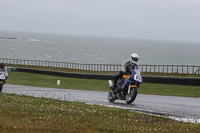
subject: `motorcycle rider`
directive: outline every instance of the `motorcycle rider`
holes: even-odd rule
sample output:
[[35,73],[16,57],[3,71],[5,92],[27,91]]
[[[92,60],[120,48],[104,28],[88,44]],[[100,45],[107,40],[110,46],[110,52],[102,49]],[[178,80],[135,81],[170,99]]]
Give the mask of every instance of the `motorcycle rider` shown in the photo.
[[121,69],[114,77],[114,84],[112,88],[114,90],[116,89],[118,80],[121,79],[122,79],[123,75],[129,73],[130,73],[130,69],[137,69],[139,68],[137,63],[139,59],[139,57],[137,53],[132,53],[130,57],[130,59],[126,60],[122,63]]
[[[1,71],[5,72],[6,76],[5,74],[6,78],[7,80],[8,78],[7,68],[6,70],[5,65],[4,63],[0,63],[0,71]],[[5,83],[5,79],[3,82]]]

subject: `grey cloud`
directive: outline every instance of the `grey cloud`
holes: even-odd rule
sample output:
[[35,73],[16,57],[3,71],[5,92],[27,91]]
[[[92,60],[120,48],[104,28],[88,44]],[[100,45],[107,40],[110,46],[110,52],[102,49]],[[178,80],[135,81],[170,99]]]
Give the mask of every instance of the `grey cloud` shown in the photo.
[[125,0],[50,0],[2,0],[0,3],[0,30],[11,30],[24,31],[41,32],[84,35],[105,36],[120,37],[152,39],[178,40],[183,41],[200,41],[198,34],[200,34],[200,19],[198,15],[200,11],[200,0],[129,0],[123,1]]

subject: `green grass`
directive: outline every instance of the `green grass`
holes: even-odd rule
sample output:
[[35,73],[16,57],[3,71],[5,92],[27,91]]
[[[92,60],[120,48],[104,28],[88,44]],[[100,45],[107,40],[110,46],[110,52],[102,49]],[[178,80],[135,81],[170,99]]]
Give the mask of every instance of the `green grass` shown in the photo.
[[139,93],[146,94],[163,95],[179,96],[190,97],[198,97],[199,99],[200,95],[200,86],[194,86],[178,85],[162,84],[143,83],[143,85],[142,83],[139,89]]
[[[30,73],[16,72],[10,72],[9,74],[9,78],[7,81],[8,84],[26,85],[29,86],[48,87],[53,88],[72,89],[92,90],[99,91],[108,91],[109,89],[108,85],[107,80],[97,80],[87,79],[71,78],[54,76],[37,74]],[[193,86],[179,85],[159,84],[146,83],[142,83],[137,91],[141,94],[146,94],[165,95],[179,96],[192,97],[200,97],[200,86]],[[57,80],[61,80],[61,85],[57,85]]]
[[111,108],[103,106],[92,105],[88,105],[84,103],[76,102],[72,102],[42,98],[37,98],[25,96],[16,95],[12,94],[0,94],[0,132],[81,132],[85,133],[86,132],[90,133],[101,132],[111,133],[116,132],[153,132],[158,133],[162,132],[169,133],[179,132],[184,133],[195,133],[200,132],[200,124],[196,124],[179,122],[170,119],[166,119],[162,117],[157,117],[149,115],[132,112],[123,109]]
[[[88,90],[107,91],[108,91],[109,88],[106,80],[98,80],[73,78],[63,77],[46,75],[29,73],[17,72],[10,72],[9,75],[9,79],[7,80],[7,84],[25,85],[29,86],[44,87],[56,88],[67,89],[75,89]],[[57,80],[59,80],[61,81],[61,85],[57,85]]]

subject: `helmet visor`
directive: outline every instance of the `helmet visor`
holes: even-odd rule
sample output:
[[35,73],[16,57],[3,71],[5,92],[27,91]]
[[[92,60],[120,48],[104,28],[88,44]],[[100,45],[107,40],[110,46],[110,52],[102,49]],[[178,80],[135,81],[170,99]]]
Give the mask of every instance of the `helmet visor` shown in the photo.
[[131,57],[133,61],[137,62],[138,60],[138,58],[132,57]]

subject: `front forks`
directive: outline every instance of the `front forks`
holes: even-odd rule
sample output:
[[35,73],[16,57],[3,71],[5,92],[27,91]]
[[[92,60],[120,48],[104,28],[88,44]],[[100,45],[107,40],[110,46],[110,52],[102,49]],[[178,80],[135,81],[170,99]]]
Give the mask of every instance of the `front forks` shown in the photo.
[[130,85],[129,83],[128,90],[128,94],[130,94],[131,83]]

